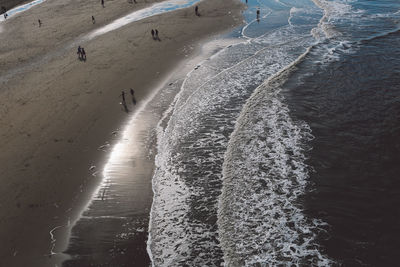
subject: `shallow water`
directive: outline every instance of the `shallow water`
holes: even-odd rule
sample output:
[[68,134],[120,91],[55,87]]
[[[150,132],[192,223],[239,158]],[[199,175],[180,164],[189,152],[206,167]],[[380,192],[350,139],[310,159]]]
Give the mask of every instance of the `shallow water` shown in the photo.
[[173,11],[189,7],[200,1],[201,0],[168,0],[157,3],[155,3],[148,7],[135,11],[112,22],[88,34],[88,36],[84,37],[84,40],[88,39],[92,39],[98,36],[114,30],[124,26],[130,23],[137,21],[154,16],[164,13]]
[[[245,40],[242,44],[230,46],[203,63],[197,70],[189,73],[175,101],[175,105],[159,126],[157,167],[153,180],[154,199],[152,207],[148,248],[154,266],[187,265],[226,266],[261,266],[286,264],[303,265],[359,265],[394,264],[399,232],[397,211],[393,209],[399,202],[397,166],[399,152],[398,137],[398,50],[400,5],[394,1],[282,1],[248,1],[249,8],[244,14],[248,23],[230,35]],[[256,18],[256,9],[260,8],[260,18]]]
[[[8,16],[7,19],[8,19],[19,13],[23,12],[35,6],[44,2],[46,0],[35,0],[26,4],[21,5],[11,9],[6,12]],[[0,22],[4,21],[5,19],[3,15],[3,13],[0,17]]]
[[[96,176],[100,176],[104,179],[78,220],[72,228],[68,248],[64,253],[70,256],[70,260],[64,261],[63,266],[132,266],[132,262],[137,266],[147,266],[150,262],[146,249],[147,231],[152,197],[151,192],[151,182],[150,178],[152,174],[154,157],[152,147],[154,147],[154,128],[161,115],[163,110],[167,108],[170,98],[176,93],[176,83],[161,92],[157,90],[146,100],[136,104],[130,103],[130,96],[128,96],[127,110],[134,113],[123,129],[112,133],[119,140],[114,146],[106,143],[98,148],[110,155],[104,168],[92,166],[90,171]],[[124,113],[122,105],[120,111]]]

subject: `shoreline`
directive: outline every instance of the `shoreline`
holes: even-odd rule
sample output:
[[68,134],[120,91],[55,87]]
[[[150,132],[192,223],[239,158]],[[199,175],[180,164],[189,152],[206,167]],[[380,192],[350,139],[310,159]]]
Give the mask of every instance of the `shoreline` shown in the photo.
[[7,11],[9,11],[9,10],[24,4],[31,2],[32,1],[26,0],[4,0],[4,2],[1,2],[0,7],[0,15],[3,15],[3,12],[2,7],[6,8]]
[[[120,109],[118,95],[122,89],[135,88],[137,101],[143,101],[160,78],[167,73],[169,68],[185,58],[185,52],[181,49],[193,50],[190,45],[209,35],[209,30],[206,26],[217,25],[211,32],[215,34],[226,30],[228,25],[239,24],[240,8],[241,4],[237,1],[228,1],[235,4],[236,10],[235,18],[219,13],[209,1],[202,1],[199,6],[209,13],[198,19],[208,20],[208,24],[193,23],[194,18],[191,8],[157,16],[130,24],[87,43],[84,48],[88,47],[88,62],[78,62],[73,51],[66,52],[67,58],[50,60],[46,66],[38,66],[33,73],[26,73],[17,81],[13,78],[0,93],[2,102],[8,103],[2,111],[1,124],[9,127],[2,127],[1,135],[4,146],[0,159],[9,167],[0,174],[4,185],[1,196],[3,213],[0,236],[6,246],[0,249],[2,258],[10,266],[19,266],[28,262],[43,266],[51,265],[50,257],[42,256],[49,252],[50,240],[50,231],[59,225],[63,225],[77,215],[78,202],[85,202],[101,181],[99,177],[93,177],[89,169],[93,163],[98,166],[107,156],[97,149],[111,138],[113,132],[126,119],[126,115]],[[156,24],[164,26],[160,32],[163,41],[158,44],[148,38],[148,28]],[[183,27],[178,34],[172,29],[178,25]],[[160,64],[153,58],[163,58],[164,62]],[[171,55],[165,55],[164,51],[176,51]],[[222,17],[226,23],[215,23]],[[27,99],[25,95],[33,95],[37,97]],[[126,70],[118,65],[131,66]],[[24,16],[18,16],[20,24]],[[139,49],[143,54],[130,49]],[[164,47],[163,51],[159,50],[160,44]],[[57,239],[56,252],[60,244]],[[53,77],[61,77],[53,82]],[[140,81],[131,77],[140,77]],[[10,234],[20,231],[18,235]],[[104,55],[105,50],[111,53]],[[57,232],[56,237],[63,235]],[[146,70],[139,68],[145,66]],[[117,88],[112,90],[107,87]]]

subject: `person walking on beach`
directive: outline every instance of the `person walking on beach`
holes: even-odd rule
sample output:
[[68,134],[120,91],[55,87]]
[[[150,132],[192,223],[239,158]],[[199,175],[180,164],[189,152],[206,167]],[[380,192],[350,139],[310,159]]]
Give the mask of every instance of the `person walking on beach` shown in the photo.
[[198,7],[196,4],[195,9],[195,15],[198,16],[199,16]]
[[159,30],[155,29],[155,39],[159,40],[158,31]]
[[78,57],[81,61],[82,59],[82,50],[80,46],[78,46],[78,52],[77,50]]
[[40,19],[38,19],[39,28],[40,26],[41,28],[42,23]]
[[130,91],[132,99],[132,102],[135,106],[136,104],[136,100],[134,96],[134,91],[131,87],[130,90]]
[[95,24],[95,19],[93,15],[92,18],[92,24]]
[[151,33],[153,40],[155,39],[155,32],[152,28]]
[[103,8],[105,7],[104,4],[104,0],[101,0],[101,4]]

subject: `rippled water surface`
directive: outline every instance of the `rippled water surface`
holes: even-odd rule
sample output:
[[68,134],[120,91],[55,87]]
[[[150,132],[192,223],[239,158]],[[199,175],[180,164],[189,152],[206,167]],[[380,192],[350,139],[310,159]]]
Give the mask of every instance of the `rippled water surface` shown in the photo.
[[399,201],[397,162],[399,158],[398,130],[399,126],[398,47],[400,7],[397,1],[250,1],[244,15],[248,23],[234,37],[243,39],[243,43],[231,46],[221,51],[188,75],[171,109],[159,126],[157,167],[153,180],[154,199],[152,207],[148,250],[155,266],[185,265],[230,266],[260,266],[257,264],[334,265],[375,265],[379,263],[393,264],[395,260],[395,249],[398,245],[398,213],[395,209]]

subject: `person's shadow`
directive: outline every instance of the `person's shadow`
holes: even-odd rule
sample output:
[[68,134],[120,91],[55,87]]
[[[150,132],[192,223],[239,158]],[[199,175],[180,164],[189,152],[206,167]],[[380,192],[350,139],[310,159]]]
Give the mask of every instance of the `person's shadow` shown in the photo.
[[125,101],[122,101],[121,104],[123,107],[125,112],[128,113],[129,111],[129,109],[128,109]]

